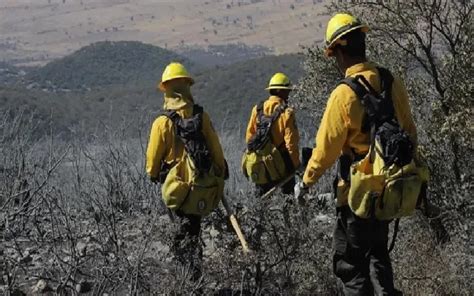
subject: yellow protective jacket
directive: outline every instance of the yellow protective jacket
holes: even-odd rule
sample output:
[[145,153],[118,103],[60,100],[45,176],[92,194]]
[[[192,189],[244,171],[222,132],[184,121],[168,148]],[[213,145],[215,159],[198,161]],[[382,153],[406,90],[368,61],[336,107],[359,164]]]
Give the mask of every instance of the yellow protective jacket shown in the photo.
[[[272,127],[271,132],[273,143],[277,148],[284,144],[284,146],[288,152],[295,169],[299,167],[300,163],[299,156],[299,134],[296,123],[295,118],[294,110],[290,108],[286,108],[285,112],[276,120]],[[284,103],[282,99],[276,96],[270,96],[269,99],[264,102],[263,111],[266,116],[270,116],[278,106]],[[246,136],[246,142],[248,143],[252,136],[256,134],[257,112],[257,106],[255,106],[252,111],[250,119],[247,127]]]
[[[370,143],[370,134],[360,132],[365,111],[359,99],[350,87],[344,84],[340,84],[333,91],[328,100],[327,105],[316,136],[316,146],[313,150],[311,158],[308,164],[304,175],[303,182],[309,186],[313,185],[322,175],[338,158],[342,154],[346,154],[351,155],[353,150],[356,154],[363,155],[368,152]],[[410,135],[411,139],[416,147],[417,137],[416,128],[412,116],[409,104],[408,95],[405,87],[399,78],[394,78],[392,89],[392,98],[396,117],[401,127]],[[345,77],[353,77],[357,75],[363,75],[376,91],[380,92],[380,78],[375,64],[368,62],[353,65],[346,70]]]
[[[184,156],[184,145],[175,135],[175,133],[172,120],[165,116],[160,116],[153,122],[151,130],[146,155],[146,172],[153,181],[158,178],[162,161],[170,165],[175,163]],[[203,128],[202,130],[212,157],[218,175],[224,177],[225,171],[225,162],[222,148],[217,135],[212,125],[209,115],[203,111]],[[176,110],[179,115],[183,118],[190,118],[193,113],[193,104],[192,99],[188,100],[180,98],[165,98],[164,110]]]

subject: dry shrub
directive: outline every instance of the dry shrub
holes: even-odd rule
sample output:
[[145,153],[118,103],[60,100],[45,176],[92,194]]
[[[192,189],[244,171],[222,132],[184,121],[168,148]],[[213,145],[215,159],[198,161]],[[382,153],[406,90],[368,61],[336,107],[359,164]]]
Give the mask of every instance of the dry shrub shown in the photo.
[[[2,221],[1,225],[3,253],[0,258],[5,281],[4,290],[12,292],[20,290],[30,293],[33,285],[41,279],[46,281],[49,288],[60,294],[70,294],[81,288],[96,296],[103,293],[141,295],[165,294],[176,295],[202,292],[206,294],[229,295],[251,294],[262,295],[291,295],[296,294],[335,295],[341,291],[332,272],[332,231],[334,220],[334,206],[330,191],[331,175],[326,175],[308,198],[307,204],[303,207],[295,203],[291,197],[278,194],[267,200],[256,200],[249,184],[239,173],[241,152],[237,140],[228,134],[221,136],[234,177],[228,183],[226,195],[235,210],[253,251],[250,256],[243,256],[240,245],[222,209],[217,210],[203,221],[204,262],[202,279],[197,282],[192,281],[189,267],[177,264],[169,250],[177,225],[171,222],[159,199],[159,187],[147,181],[143,171],[144,140],[121,137],[119,132],[85,142],[79,140],[65,143],[51,136],[33,141],[22,139],[30,137],[25,131],[32,127],[28,118],[11,118],[2,125],[2,175],[1,192]],[[467,279],[469,268],[466,238],[460,235],[443,245],[439,245],[428,221],[423,217],[415,217],[403,223],[393,257],[397,285],[410,295],[431,294],[436,295],[469,294],[470,283]],[[451,233],[460,228],[448,214],[441,219]]]

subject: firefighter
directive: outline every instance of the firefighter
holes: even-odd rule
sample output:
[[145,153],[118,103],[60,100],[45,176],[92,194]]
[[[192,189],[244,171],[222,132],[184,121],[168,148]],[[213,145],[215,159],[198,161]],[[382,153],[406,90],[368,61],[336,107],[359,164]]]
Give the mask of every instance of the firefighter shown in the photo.
[[[289,78],[284,73],[277,73],[272,76],[266,89],[270,95],[268,99],[255,106],[252,111],[246,132],[246,142],[248,146],[248,152],[255,150],[260,150],[258,153],[259,157],[272,153],[273,164],[266,164],[266,171],[259,174],[264,175],[256,181],[257,195],[260,196],[264,194],[286,177],[294,173],[300,165],[299,154],[299,134],[296,122],[294,110],[288,106],[289,95],[292,89]],[[293,176],[287,183],[282,186],[282,192],[285,194],[293,194],[295,179]],[[252,172],[251,165],[247,164],[248,172],[245,172],[248,177],[254,176],[260,172]],[[268,139],[276,149],[267,148],[264,146]],[[258,148],[250,148],[253,146]]]
[[[366,219],[356,216],[348,205],[347,195],[350,185],[348,177],[350,165],[354,162],[363,159],[368,152],[371,141],[370,131],[364,130],[365,109],[357,95],[348,85],[341,83],[333,91],[330,96],[316,136],[316,146],[313,151],[302,181],[295,186],[295,197],[300,198],[307,192],[309,187],[315,184],[325,171],[339,158],[339,175],[336,181],[336,207],[337,217],[333,239],[334,250],[333,267],[335,275],[343,282],[345,295],[400,295],[394,287],[392,266],[387,245],[389,228],[389,220]],[[329,20],[326,35],[326,55],[335,58],[339,69],[344,73],[346,78],[362,75],[376,92],[381,92],[381,75],[377,65],[367,60],[365,38],[369,27],[350,14],[338,13]],[[391,95],[395,116],[401,128],[405,131],[416,146],[416,130],[409,104],[406,88],[399,78],[395,78],[391,86]]]
[[[164,93],[164,113],[159,115],[152,124],[146,155],[146,171],[151,181],[163,184],[172,168],[185,159],[184,155],[188,152],[183,141],[177,131],[175,120],[192,120],[197,119],[201,128],[198,132],[204,140],[200,147],[204,147],[211,160],[209,165],[213,170],[213,174],[222,178],[222,184],[227,170],[222,148],[208,114],[199,106],[195,104],[191,91],[194,81],[184,66],[179,63],[170,63],[163,72],[161,81],[158,86],[159,90]],[[201,227],[201,215],[195,213],[191,214],[185,211],[186,207],[172,207],[180,223],[180,227],[174,238],[172,250],[177,258],[182,264],[190,265],[193,279],[198,279],[201,274],[202,250],[199,238]],[[196,110],[201,112],[196,116]],[[214,201],[216,205],[219,200]]]

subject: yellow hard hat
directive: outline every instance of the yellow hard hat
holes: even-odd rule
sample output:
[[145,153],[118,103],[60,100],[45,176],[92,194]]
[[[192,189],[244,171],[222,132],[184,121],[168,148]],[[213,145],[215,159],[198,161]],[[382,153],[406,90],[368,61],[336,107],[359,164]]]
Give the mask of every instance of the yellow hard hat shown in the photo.
[[347,45],[345,40],[339,39],[344,35],[354,30],[359,29],[364,33],[368,32],[369,28],[367,25],[363,24],[355,17],[350,14],[344,13],[338,13],[330,19],[327,26],[326,35],[326,45],[325,52],[326,56],[332,56],[332,49],[335,45],[339,44],[343,46]]
[[292,90],[291,84],[289,78],[283,73],[280,72],[273,75],[269,82],[269,84],[266,90],[277,89],[285,89]]
[[162,75],[162,78],[160,83],[159,84],[159,88],[161,91],[165,91],[164,84],[166,82],[175,79],[179,78],[183,78],[188,79],[191,85],[195,83],[193,79],[189,74],[185,67],[180,63],[176,62],[171,62],[165,69]]

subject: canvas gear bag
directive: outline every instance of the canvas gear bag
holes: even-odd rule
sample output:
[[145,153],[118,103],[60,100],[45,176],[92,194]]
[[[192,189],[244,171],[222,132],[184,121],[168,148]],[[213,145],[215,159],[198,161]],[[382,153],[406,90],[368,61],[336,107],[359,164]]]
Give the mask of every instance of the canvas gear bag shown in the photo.
[[256,184],[267,184],[271,182],[277,182],[285,178],[288,174],[284,159],[280,150],[273,143],[271,137],[271,128],[273,124],[285,110],[287,108],[286,104],[280,104],[270,116],[266,116],[263,111],[264,102],[262,102],[257,105],[257,122],[256,133],[249,141],[247,145],[247,149],[242,158],[242,171],[246,177]]
[[194,104],[193,116],[187,119],[181,118],[176,111],[169,111],[164,114],[173,121],[175,132],[178,139],[183,143],[185,152],[182,158],[177,161],[171,168],[167,174],[162,186],[162,197],[166,206],[172,210],[180,210],[186,214],[191,214],[205,216],[218,206],[219,201],[222,199],[224,188],[224,178],[216,175],[211,155],[206,143],[206,140],[202,131],[202,120],[203,108]]
[[400,126],[396,118],[391,95],[393,77],[387,69],[377,68],[381,78],[381,93],[377,93],[363,76],[359,75],[354,78],[349,77],[340,82],[349,86],[356,94],[360,100],[366,112],[362,130],[370,133],[370,146],[368,154],[362,159],[352,164],[350,168],[349,180],[350,184],[348,199],[349,206],[356,215],[362,218],[375,218],[379,220],[389,220],[412,215],[416,207],[422,186],[428,181],[429,175],[427,167],[415,161],[414,156],[414,148],[409,136]]

